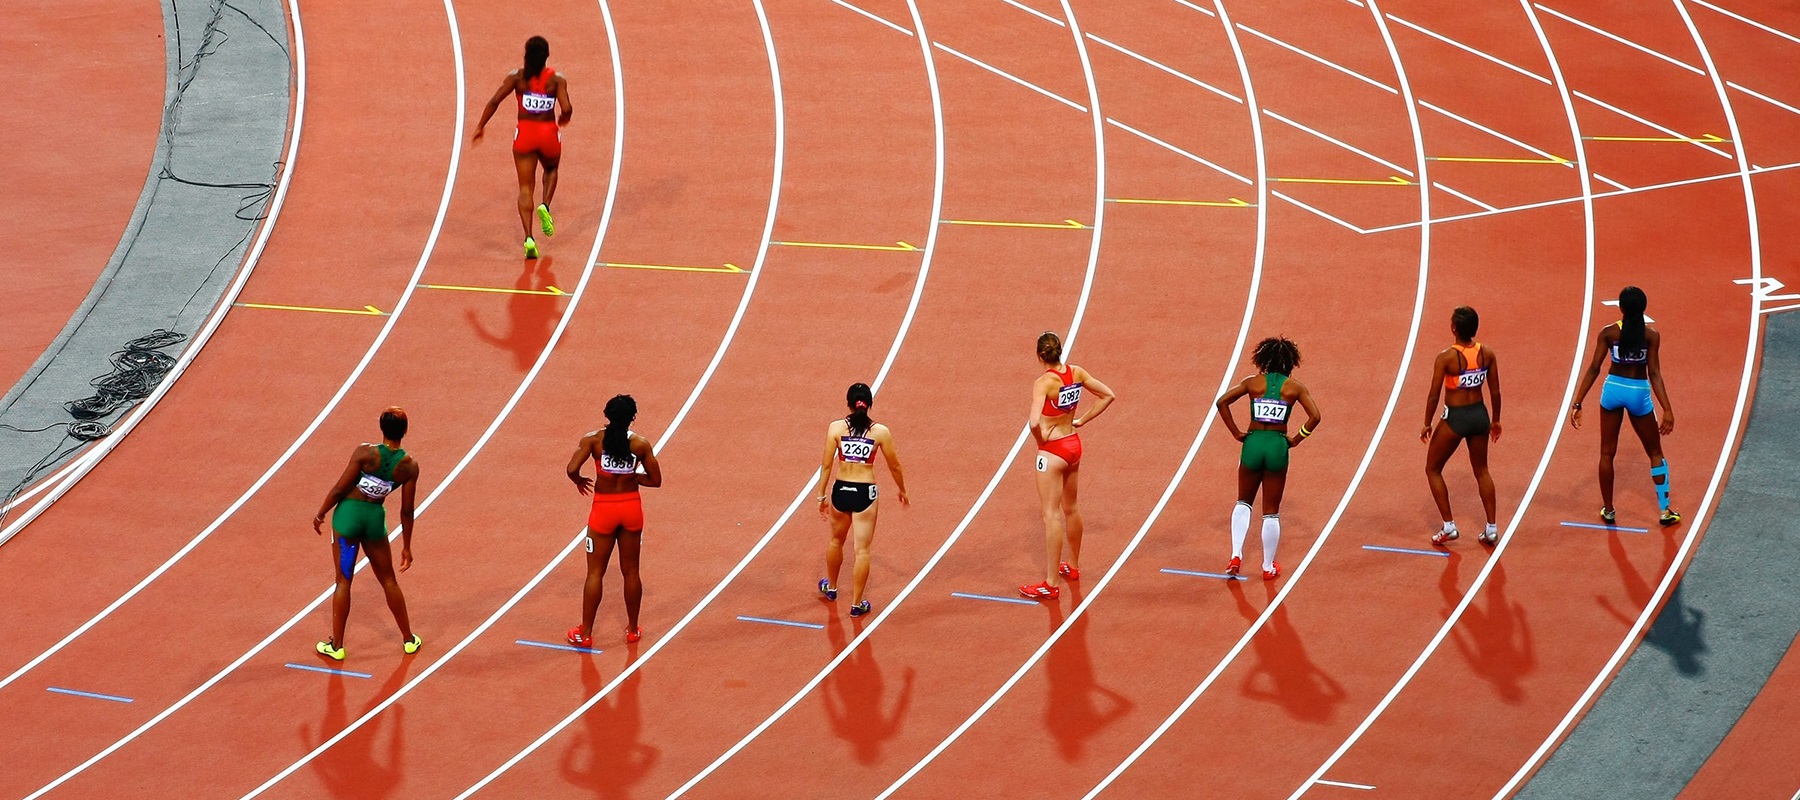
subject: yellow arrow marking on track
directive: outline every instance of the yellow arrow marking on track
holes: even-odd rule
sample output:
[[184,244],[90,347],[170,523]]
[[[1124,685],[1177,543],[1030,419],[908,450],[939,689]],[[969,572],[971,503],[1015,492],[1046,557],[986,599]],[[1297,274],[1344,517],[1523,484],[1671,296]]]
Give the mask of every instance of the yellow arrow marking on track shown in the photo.
[[1404,186],[1416,185],[1412,182],[1398,176],[1391,176],[1385,180],[1345,179],[1311,178],[1274,178],[1276,182],[1293,183],[1360,185]]
[[463,286],[456,285],[419,284],[421,288],[456,291],[529,295],[560,296],[568,296],[566,292],[554,286],[549,286],[542,290],[510,288]]
[[677,265],[661,265],[615,262],[598,262],[598,266],[613,268],[642,269],[647,270],[722,273],[746,273],[747,271],[732,264],[727,263],[720,267],[685,266]]
[[1060,223],[1011,222],[1003,221],[953,220],[941,220],[942,224],[1003,227],[1040,228],[1061,229],[1075,230],[1088,229],[1091,227],[1072,219],[1066,219]]
[[1427,157],[1431,161],[1445,162],[1490,163],[1537,164],[1572,165],[1572,161],[1559,157],[1553,156],[1548,158],[1510,158],[1488,157]]
[[1108,198],[1106,202],[1125,204],[1166,205],[1216,207],[1247,208],[1253,205],[1236,197],[1223,201],[1176,200],[1164,199],[1120,198]]
[[799,247],[882,251],[914,252],[919,251],[917,247],[902,241],[892,245],[878,245],[843,243],[780,241],[771,241],[772,245]]
[[1712,144],[1729,142],[1730,140],[1719,137],[1713,134],[1703,134],[1700,138],[1682,137],[1639,137],[1617,136],[1588,136],[1582,138],[1593,141],[1640,142],[1685,143],[1705,143]]
[[367,305],[360,309],[347,309],[273,304],[240,302],[232,304],[238,307],[306,312],[336,314],[375,316],[386,316],[385,312],[372,305]]

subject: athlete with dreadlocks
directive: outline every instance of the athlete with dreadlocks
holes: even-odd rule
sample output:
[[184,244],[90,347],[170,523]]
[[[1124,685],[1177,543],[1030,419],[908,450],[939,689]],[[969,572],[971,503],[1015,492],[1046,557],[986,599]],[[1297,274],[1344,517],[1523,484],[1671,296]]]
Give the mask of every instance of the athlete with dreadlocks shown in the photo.
[[[1603,504],[1599,517],[1610,525],[1616,518],[1613,502],[1614,461],[1621,424],[1627,414],[1649,458],[1660,511],[1660,525],[1669,526],[1679,523],[1682,516],[1671,507],[1668,466],[1661,447],[1660,437],[1671,434],[1676,421],[1660,374],[1660,332],[1645,326],[1646,294],[1636,286],[1627,286],[1618,295],[1622,320],[1601,330],[1590,366],[1581,380],[1569,416],[1570,425],[1580,428],[1582,401],[1597,378],[1603,361],[1610,355],[1610,367],[1601,393],[1602,431],[1599,478]],[[1652,393],[1663,409],[1662,419],[1659,427],[1652,404]]]
[[[568,643],[583,647],[591,646],[594,621],[603,592],[603,579],[616,541],[618,547],[628,625],[623,636],[628,644],[639,641],[642,634],[638,621],[643,589],[639,575],[639,558],[644,520],[639,488],[662,486],[662,472],[648,440],[628,429],[638,410],[630,395],[616,395],[605,404],[606,427],[587,433],[580,441],[565,470],[581,495],[594,494],[587,526],[587,575],[584,589],[581,624],[567,631]],[[580,470],[591,457],[597,469],[594,479],[586,478]]]
[[[1440,353],[1434,361],[1420,441],[1428,443],[1426,475],[1442,520],[1442,529],[1433,534],[1432,542],[1440,546],[1459,537],[1459,530],[1454,522],[1442,469],[1461,442],[1467,440],[1470,459],[1488,524],[1477,538],[1482,544],[1495,545],[1499,539],[1494,485],[1488,467],[1488,444],[1500,438],[1502,401],[1496,351],[1474,340],[1480,322],[1476,310],[1465,306],[1454,309],[1451,321],[1454,344]],[[1491,421],[1481,395],[1485,385],[1493,400]],[[1445,407],[1435,430],[1432,418],[1437,417],[1440,397]]]
[[566,78],[546,66],[550,47],[544,37],[534,36],[526,41],[523,68],[509,73],[486,106],[471,140],[476,144],[482,141],[485,126],[508,94],[516,94],[518,98],[517,126],[512,147],[519,184],[518,214],[525,233],[524,251],[527,258],[538,258],[539,251],[532,229],[534,206],[534,185],[538,167],[542,165],[544,176],[543,201],[535,205],[535,214],[544,235],[553,236],[554,226],[549,206],[556,191],[561,150],[560,127],[569,123],[573,113]]
[[850,616],[859,617],[872,612],[872,606],[865,596],[878,510],[874,463],[877,451],[883,456],[894,481],[902,507],[910,507],[902,470],[888,426],[872,421],[869,412],[873,399],[870,386],[856,382],[847,390],[846,401],[850,414],[828,425],[826,445],[822,460],[817,495],[819,514],[830,524],[826,555],[827,577],[818,580],[817,589],[824,598],[835,601],[839,591],[836,585],[842,567],[844,542],[853,529],[855,552]]
[[[1262,535],[1264,554],[1262,573],[1265,580],[1275,579],[1282,573],[1276,555],[1280,534],[1280,505],[1285,487],[1290,450],[1315,432],[1323,418],[1307,387],[1290,376],[1301,360],[1296,345],[1284,337],[1270,337],[1259,342],[1251,357],[1259,372],[1242,380],[1214,403],[1228,432],[1243,444],[1238,471],[1238,499],[1231,516],[1232,555],[1225,573],[1238,576],[1251,517],[1251,503],[1261,487],[1263,512]],[[1245,396],[1250,397],[1251,419],[1248,431],[1239,429],[1230,405]],[[1293,407],[1298,402],[1309,418],[1293,435],[1287,434]]]
[[[1018,587],[1024,597],[1039,600],[1058,599],[1063,579],[1078,580],[1083,521],[1077,504],[1079,471],[1082,448],[1077,430],[1098,416],[1116,399],[1114,392],[1086,370],[1063,361],[1063,343],[1057,333],[1046,331],[1037,338],[1036,353],[1043,371],[1033,383],[1029,429],[1039,449],[1036,459],[1037,485],[1046,540],[1046,579],[1040,583]],[[1096,398],[1083,415],[1075,414],[1085,390]],[[1068,560],[1061,559],[1066,545]]]
[[398,407],[389,407],[378,418],[383,439],[379,444],[360,443],[354,450],[345,469],[327,495],[312,523],[316,533],[322,533],[327,513],[331,514],[335,581],[332,609],[332,635],[316,645],[317,652],[339,662],[345,660],[345,632],[351,599],[351,587],[359,546],[368,559],[371,568],[381,585],[400,632],[405,654],[416,654],[423,640],[411,630],[405,598],[396,578],[382,503],[397,488],[400,493],[400,522],[403,527],[399,572],[408,570],[413,560],[410,545],[414,531],[415,493],[420,472],[418,463],[400,447],[408,426],[407,415]]

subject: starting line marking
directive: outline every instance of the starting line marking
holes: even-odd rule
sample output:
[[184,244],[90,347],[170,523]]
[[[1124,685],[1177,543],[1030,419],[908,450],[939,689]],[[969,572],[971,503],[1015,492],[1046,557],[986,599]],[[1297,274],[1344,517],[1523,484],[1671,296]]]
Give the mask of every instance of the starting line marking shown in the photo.
[[1246,577],[1242,575],[1230,575],[1223,573],[1196,571],[1173,568],[1162,568],[1159,572],[1170,574],[1189,576],[1246,581]]
[[528,289],[467,286],[455,285],[417,284],[421,288],[456,291],[528,295],[567,296],[566,292],[554,286],[548,286],[542,290]]
[[58,687],[46,687],[49,692],[122,703],[134,703],[133,698],[70,689]]
[[1233,197],[1225,201],[1180,200],[1162,199],[1124,198],[1107,198],[1105,202],[1124,204],[1191,206],[1242,208],[1250,208],[1254,205],[1241,199]]
[[1361,185],[1398,186],[1409,186],[1416,185],[1411,181],[1398,176],[1391,176],[1387,179],[1382,180],[1317,178],[1298,178],[1282,177],[1274,178],[1274,182],[1287,183]]
[[1323,779],[1319,779],[1313,782],[1317,784],[1362,790],[1375,790],[1376,786],[1334,781]]
[[1582,528],[1647,534],[1650,529],[1635,527],[1569,521],[1564,521],[1559,524],[1566,527]]
[[598,649],[581,647],[572,645],[519,639],[514,642],[519,645],[548,649],[562,650],[587,654],[599,654],[604,652]]
[[825,626],[821,624],[801,622],[743,615],[738,615],[737,619],[741,621],[761,623],[782,626],[804,628],[816,630],[823,630]]
[[1449,558],[1449,553],[1441,551],[1405,548],[1377,545],[1366,545],[1362,546],[1365,550],[1440,557]]
[[670,271],[747,274],[747,271],[733,264],[727,263],[720,267],[685,266],[677,265],[661,265],[615,262],[597,262],[596,266],[612,268],[619,268]]
[[368,679],[373,678],[372,674],[347,670],[343,670],[289,662],[283,665],[286,667],[300,670]]
[[232,304],[237,307],[321,313],[374,316],[386,316],[387,314],[373,305],[367,305],[360,309],[349,309],[257,303],[238,302]]
[[920,248],[903,241],[898,242],[894,245],[879,245],[844,243],[809,242],[789,241],[771,241],[769,244],[783,246],[840,249],[908,252],[916,252]]
[[1024,599],[963,592],[951,592],[952,597],[1026,605],[1039,605],[1039,601]]
[[1427,161],[1474,163],[1544,164],[1555,165],[1570,165],[1572,161],[1560,157],[1552,156],[1547,158],[1515,158],[1493,157],[1428,157]]
[[1041,228],[1077,230],[1091,229],[1091,227],[1071,218],[1058,223],[1016,222],[1004,221],[957,220],[946,219],[940,220],[941,224],[1000,227]]

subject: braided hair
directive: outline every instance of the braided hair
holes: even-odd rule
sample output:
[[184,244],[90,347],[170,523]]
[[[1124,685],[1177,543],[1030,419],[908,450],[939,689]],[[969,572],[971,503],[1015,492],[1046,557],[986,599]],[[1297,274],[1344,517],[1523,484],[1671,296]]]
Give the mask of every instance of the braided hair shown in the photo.
[[1618,344],[1621,353],[1634,353],[1644,350],[1646,346],[1645,321],[1644,313],[1647,306],[1647,297],[1644,291],[1634,286],[1627,286],[1621,290],[1619,297],[1619,306],[1622,316],[1622,322]]
[[549,46],[547,40],[540,36],[533,36],[527,40],[525,47],[524,64],[521,76],[528,81],[534,79],[540,75],[546,66],[549,53]]
[[1262,339],[1253,351],[1252,360],[1260,371],[1271,374],[1289,375],[1300,364],[1300,352],[1295,344],[1283,336],[1277,336]]
[[629,428],[637,413],[637,407],[634,399],[628,395],[620,394],[610,399],[605,406],[604,413],[608,423],[604,430],[602,440],[602,450],[604,454],[615,459],[622,460],[629,458],[632,454],[630,449]]

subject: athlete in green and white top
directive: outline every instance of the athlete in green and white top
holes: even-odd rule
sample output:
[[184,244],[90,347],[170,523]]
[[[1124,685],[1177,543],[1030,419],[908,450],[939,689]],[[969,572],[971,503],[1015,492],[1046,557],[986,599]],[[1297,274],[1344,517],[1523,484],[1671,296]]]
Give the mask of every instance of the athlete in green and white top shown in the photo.
[[[1238,473],[1238,501],[1232,513],[1232,556],[1225,572],[1230,575],[1239,574],[1251,513],[1251,504],[1260,485],[1263,495],[1264,580],[1274,580],[1281,572],[1275,558],[1280,534],[1279,509],[1285,486],[1289,450],[1314,432],[1323,418],[1305,385],[1289,376],[1301,360],[1296,345],[1281,336],[1261,340],[1251,357],[1260,372],[1245,378],[1221,396],[1215,404],[1228,431],[1243,444]],[[1251,423],[1247,432],[1239,429],[1229,406],[1246,395],[1251,397]],[[1298,402],[1309,418],[1294,435],[1287,434],[1292,408]]]
[[404,653],[416,653],[423,640],[411,630],[404,597],[395,577],[382,502],[398,488],[401,499],[402,544],[399,571],[406,571],[412,563],[410,544],[414,529],[414,499],[420,467],[400,446],[408,426],[404,410],[391,406],[379,417],[384,439],[380,444],[361,444],[354,450],[343,473],[327,495],[312,523],[316,533],[321,533],[327,513],[331,513],[336,585],[332,607],[332,637],[317,644],[317,652],[340,662],[346,657],[343,644],[350,601],[350,589],[360,545],[381,585],[401,633]]

